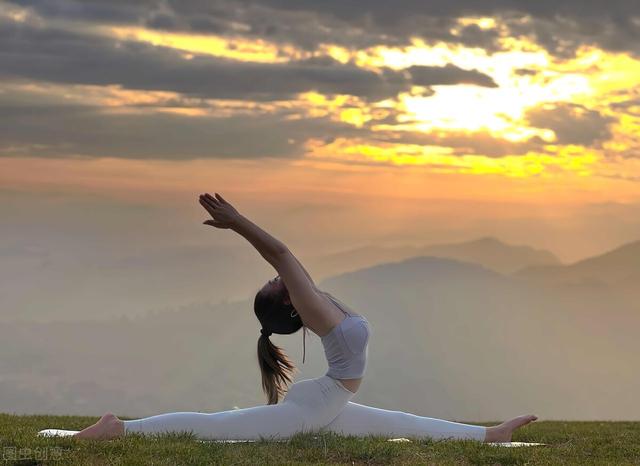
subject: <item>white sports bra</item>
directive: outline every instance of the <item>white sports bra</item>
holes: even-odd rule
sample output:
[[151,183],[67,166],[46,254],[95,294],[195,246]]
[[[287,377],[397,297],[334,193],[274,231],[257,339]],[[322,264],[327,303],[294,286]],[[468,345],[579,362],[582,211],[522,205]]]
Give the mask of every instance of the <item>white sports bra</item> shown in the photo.
[[326,375],[336,379],[354,379],[361,378],[364,374],[366,369],[368,352],[368,344],[370,333],[369,323],[364,316],[347,311],[345,306],[332,297],[326,294],[336,306],[347,315],[339,324],[335,326],[325,335],[320,338],[323,345],[329,368]]

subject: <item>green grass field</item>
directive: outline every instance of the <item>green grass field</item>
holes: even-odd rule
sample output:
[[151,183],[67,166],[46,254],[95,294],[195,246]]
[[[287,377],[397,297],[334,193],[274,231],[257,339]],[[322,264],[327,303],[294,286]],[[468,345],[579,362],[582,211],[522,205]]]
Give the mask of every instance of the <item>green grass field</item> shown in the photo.
[[47,428],[78,430],[96,421],[99,417],[56,416],[40,415],[23,416],[0,414],[0,464],[36,464],[139,465],[268,464],[445,464],[455,465],[476,464],[507,465],[532,464],[574,464],[578,465],[603,464],[611,465],[640,464],[640,422],[581,422],[537,421],[515,432],[512,441],[541,442],[550,445],[520,448],[506,448],[492,446],[473,441],[423,440],[406,443],[389,442],[382,438],[363,438],[341,437],[328,433],[298,435],[284,442],[228,443],[200,442],[187,434],[154,436],[133,435],[110,441],[94,441],[69,438],[46,438],[35,435],[38,431]]

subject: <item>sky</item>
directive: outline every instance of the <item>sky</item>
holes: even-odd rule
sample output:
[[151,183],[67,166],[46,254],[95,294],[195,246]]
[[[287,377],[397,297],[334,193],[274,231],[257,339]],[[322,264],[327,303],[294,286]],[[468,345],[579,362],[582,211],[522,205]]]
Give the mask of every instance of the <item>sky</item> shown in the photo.
[[[0,255],[26,254],[61,246],[50,237],[63,238],[70,251],[91,236],[93,247],[115,250],[125,237],[137,246],[212,242],[197,195],[219,192],[236,208],[303,253],[331,252],[365,244],[423,244],[495,236],[510,242],[549,249],[567,263],[640,239],[640,3],[626,0],[561,2],[512,0],[319,2],[310,0],[176,1],[143,0],[139,1],[5,0],[0,3],[0,208],[5,222]],[[214,242],[236,244],[228,235],[217,235]]]

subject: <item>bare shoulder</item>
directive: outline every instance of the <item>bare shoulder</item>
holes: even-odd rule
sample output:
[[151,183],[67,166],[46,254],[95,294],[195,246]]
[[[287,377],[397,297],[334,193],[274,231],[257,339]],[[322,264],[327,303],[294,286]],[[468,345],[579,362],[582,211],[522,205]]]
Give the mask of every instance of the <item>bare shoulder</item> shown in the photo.
[[328,296],[322,291],[318,289],[318,293],[322,296],[323,302],[323,313],[326,317],[328,325],[327,328],[320,330],[317,332],[314,332],[320,336],[323,336],[328,333],[336,326],[340,324],[344,318],[344,314]]
[[348,305],[341,300],[337,298],[329,292],[318,290],[318,292],[324,295],[334,306],[338,306],[349,313],[351,315],[357,316],[361,315],[361,314],[353,310],[352,307]]

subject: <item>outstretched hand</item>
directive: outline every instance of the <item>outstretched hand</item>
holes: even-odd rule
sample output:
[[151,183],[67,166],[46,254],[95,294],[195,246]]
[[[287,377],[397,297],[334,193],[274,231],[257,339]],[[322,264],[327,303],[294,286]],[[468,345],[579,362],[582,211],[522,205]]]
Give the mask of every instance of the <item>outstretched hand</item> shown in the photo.
[[241,216],[237,210],[220,195],[216,192],[214,197],[207,193],[200,195],[199,200],[200,203],[207,211],[211,215],[213,219],[204,221],[203,224],[212,226],[223,229],[228,229],[235,225]]

